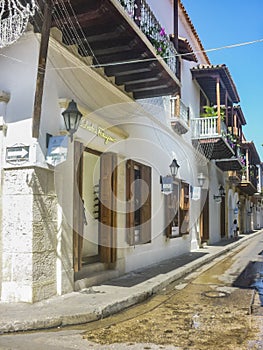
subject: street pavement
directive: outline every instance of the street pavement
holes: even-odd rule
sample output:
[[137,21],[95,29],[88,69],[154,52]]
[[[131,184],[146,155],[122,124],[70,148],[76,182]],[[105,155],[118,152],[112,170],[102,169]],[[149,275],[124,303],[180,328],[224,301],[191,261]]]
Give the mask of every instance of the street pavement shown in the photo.
[[263,229],[246,235],[240,235],[238,240],[224,240],[215,245],[210,245],[192,252],[134,271],[99,285],[84,289],[78,292],[74,292],[61,296],[57,296],[34,304],[24,303],[6,303],[0,302],[0,333],[5,333],[30,330],[36,330],[80,324],[95,321],[104,318],[145,300],[152,295],[165,288],[171,283],[185,276],[194,270],[220,257],[224,257],[225,254],[246,245],[246,241],[258,235],[263,233]]

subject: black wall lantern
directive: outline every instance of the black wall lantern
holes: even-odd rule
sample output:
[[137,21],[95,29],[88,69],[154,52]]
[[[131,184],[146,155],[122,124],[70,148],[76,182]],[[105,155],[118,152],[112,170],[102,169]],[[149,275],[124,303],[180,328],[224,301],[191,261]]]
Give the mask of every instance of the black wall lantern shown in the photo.
[[180,168],[179,164],[178,164],[176,159],[173,159],[171,164],[169,165],[171,173],[172,176],[175,177],[176,177],[176,176],[178,172],[179,166]]
[[218,195],[214,195],[214,200],[218,201],[216,202],[221,202],[222,198],[225,197],[225,191],[223,186],[221,184],[219,188],[219,193]]
[[66,110],[62,112],[66,129],[69,133],[71,142],[73,141],[73,135],[77,130],[79,126],[80,121],[82,116],[82,113],[78,110],[76,102],[72,99],[72,100],[69,104]]

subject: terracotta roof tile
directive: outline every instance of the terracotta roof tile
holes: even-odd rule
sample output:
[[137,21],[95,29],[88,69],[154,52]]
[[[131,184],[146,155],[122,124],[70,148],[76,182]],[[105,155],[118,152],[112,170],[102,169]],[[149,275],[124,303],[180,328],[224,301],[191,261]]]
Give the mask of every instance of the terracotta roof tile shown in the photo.
[[210,61],[206,53],[202,43],[193,24],[183,4],[181,0],[179,0],[179,5],[182,11],[183,12],[186,19],[189,24],[192,31],[196,39],[199,44],[202,51],[203,51],[203,55],[204,55],[209,65],[210,63]]

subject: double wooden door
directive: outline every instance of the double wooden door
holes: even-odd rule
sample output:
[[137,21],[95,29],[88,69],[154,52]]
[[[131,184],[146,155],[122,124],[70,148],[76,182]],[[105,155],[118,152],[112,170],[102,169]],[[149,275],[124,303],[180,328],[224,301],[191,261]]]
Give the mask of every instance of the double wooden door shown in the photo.
[[[117,154],[109,152],[100,154],[100,169],[99,192],[99,215],[98,244],[99,260],[104,263],[114,263],[116,260],[116,224],[117,220],[116,209],[117,185]],[[74,180],[73,203],[73,258],[74,272],[78,272],[82,269],[84,224],[85,221],[83,197],[83,181],[85,181],[85,175],[83,172],[83,152],[85,152],[83,145],[79,142],[74,142]]]

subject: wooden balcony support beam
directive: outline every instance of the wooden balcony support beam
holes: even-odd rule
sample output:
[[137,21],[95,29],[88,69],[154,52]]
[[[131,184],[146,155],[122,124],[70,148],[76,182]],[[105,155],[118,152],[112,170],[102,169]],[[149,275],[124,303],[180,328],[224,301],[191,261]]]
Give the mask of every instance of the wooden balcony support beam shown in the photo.
[[173,33],[173,41],[176,51],[178,52],[179,43],[178,42],[178,32],[179,34],[178,27],[178,21],[179,17],[178,10],[178,0],[174,0],[173,3]]
[[249,180],[249,151],[247,147],[246,149],[246,178],[248,182]]
[[37,138],[39,137],[40,120],[41,118],[42,104],[43,92],[45,76],[46,66],[48,47],[50,32],[52,17],[52,10],[51,1],[47,0],[45,4],[44,11],[44,15],[41,33],[38,68],[36,85],[34,105],[32,125],[32,137]]
[[227,127],[228,125],[228,94],[226,90],[225,95],[225,108],[226,106],[225,115],[225,123]]
[[220,79],[221,78],[217,77],[216,86],[216,92],[217,108],[217,113],[218,119],[217,128],[218,128],[217,130],[219,135],[221,132],[221,124],[220,107]]

